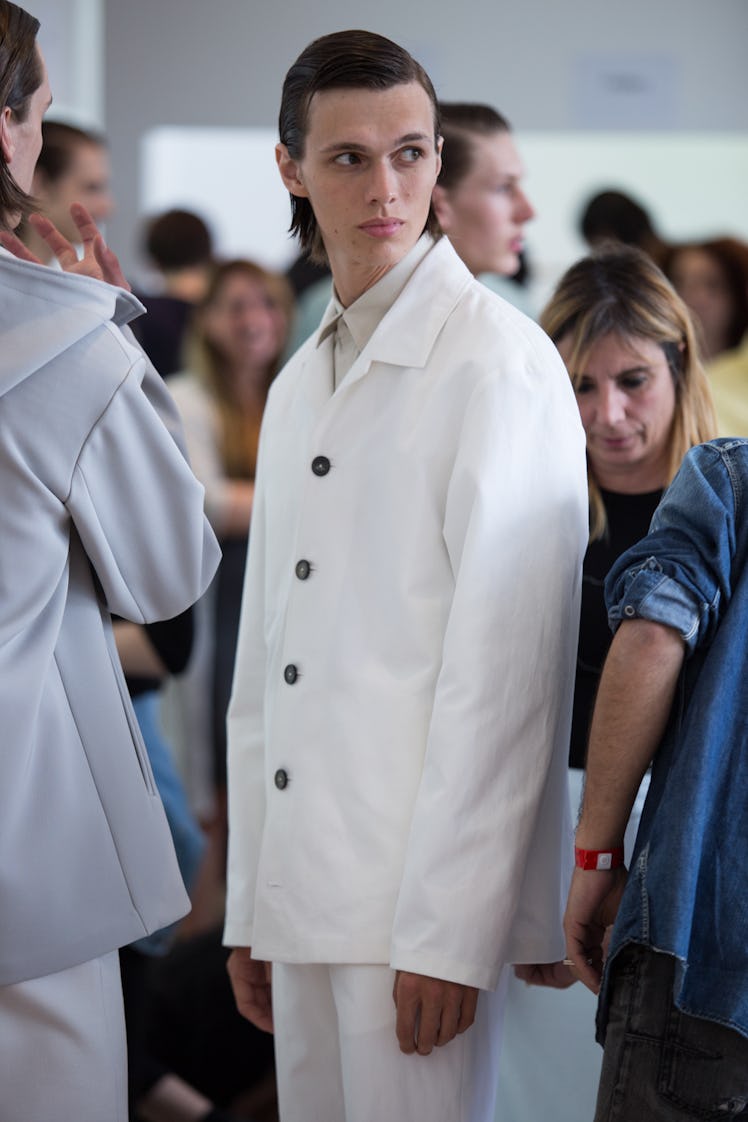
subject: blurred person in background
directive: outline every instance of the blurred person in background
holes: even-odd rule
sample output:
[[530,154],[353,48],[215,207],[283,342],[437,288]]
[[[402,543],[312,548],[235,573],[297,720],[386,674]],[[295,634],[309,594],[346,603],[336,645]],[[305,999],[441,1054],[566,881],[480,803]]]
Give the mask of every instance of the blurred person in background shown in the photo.
[[630,195],[619,190],[609,189],[600,192],[591,197],[584,206],[579,218],[579,231],[590,248],[594,249],[611,240],[639,248],[649,255],[658,266],[662,267],[670,246],[656,229],[650,214],[642,204]]
[[185,368],[184,343],[194,307],[205,294],[214,257],[212,234],[207,224],[198,214],[180,209],[172,209],[155,216],[147,222],[143,235],[143,249],[149,262],[156,269],[155,283],[144,291],[138,290],[136,294],[144,305],[148,314],[136,321],[134,332],[159,373],[165,378]]
[[748,245],[736,239],[725,237],[702,242],[679,245],[672,248],[665,263],[665,272],[695,317],[702,360],[709,364],[722,353],[737,347],[743,342],[748,326]]
[[170,379],[169,386],[182,418],[193,471],[206,488],[206,513],[220,541],[223,555],[215,582],[197,610],[197,637],[192,662],[185,675],[171,686],[166,718],[186,770],[204,768],[207,758],[212,801],[199,793],[195,802],[203,815],[213,820],[218,844],[216,874],[222,880],[225,854],[226,716],[234,664],[243,576],[254,496],[254,481],[260,426],[268,390],[279,366],[293,315],[293,294],[285,279],[248,260],[236,259],[213,265],[202,299],[197,304],[186,348],[187,369]]
[[[106,141],[100,134],[62,121],[44,121],[42,125],[42,146],[33,177],[31,193],[35,199],[36,209],[51,221],[65,238],[74,245],[79,244],[79,232],[71,215],[71,206],[75,203],[83,205],[98,226],[103,225],[113,212],[114,204],[110,178],[110,164]],[[33,254],[46,263],[55,264],[54,254],[31,224],[23,223],[18,234]]]
[[720,435],[748,435],[748,244],[735,238],[725,237],[674,247],[666,261],[666,272],[693,314],[697,324],[699,339],[714,399]]
[[440,102],[443,143],[441,169],[433,194],[433,205],[441,228],[473,275],[526,312],[530,309],[523,287],[526,275],[524,229],[536,214],[523,188],[524,167],[507,120],[493,108],[485,104]]

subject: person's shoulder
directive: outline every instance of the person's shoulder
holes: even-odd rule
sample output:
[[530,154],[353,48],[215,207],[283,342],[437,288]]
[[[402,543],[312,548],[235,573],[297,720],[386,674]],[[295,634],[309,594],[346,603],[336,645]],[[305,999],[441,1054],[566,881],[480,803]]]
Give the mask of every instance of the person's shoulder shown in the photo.
[[694,466],[704,469],[716,464],[724,465],[728,471],[737,469],[742,470],[748,470],[748,437],[737,436],[735,437],[720,437],[694,446],[688,450],[683,462],[683,467]]
[[563,366],[556,347],[538,324],[526,314],[499,294],[489,289],[475,278],[465,289],[455,307],[453,315],[455,330],[464,331],[474,347],[483,349],[488,361],[500,357],[503,361],[520,360],[543,371],[549,367],[560,370]]
[[727,512],[730,517],[740,517],[748,497],[748,438],[740,437],[719,438],[696,445],[688,450],[675,477],[665,493],[655,518],[666,521],[670,510],[689,510],[704,523],[713,518],[721,520]]

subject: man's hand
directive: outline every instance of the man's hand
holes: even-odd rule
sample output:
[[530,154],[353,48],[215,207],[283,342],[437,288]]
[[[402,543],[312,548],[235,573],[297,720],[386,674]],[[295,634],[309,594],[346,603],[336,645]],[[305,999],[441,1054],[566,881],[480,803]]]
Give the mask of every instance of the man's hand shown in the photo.
[[252,959],[250,947],[242,947],[233,949],[227,961],[227,967],[238,1011],[255,1026],[269,1033],[273,1032],[272,1004],[271,999],[271,963]]
[[[30,223],[47,244],[65,272],[92,277],[128,291],[130,287],[123,273],[117,255],[106,244],[91,215],[81,204],[75,203],[70,208],[71,215],[79,231],[84,255],[79,259],[76,249],[59,231],[49,219],[40,214],[32,214],[29,218]],[[5,231],[0,234],[0,245],[19,258],[38,264],[42,264],[14,234]]]
[[416,1052],[421,1055],[428,1055],[435,1046],[443,1046],[470,1027],[474,1020],[478,995],[476,988],[413,973],[397,971],[393,991],[393,998],[396,1008],[396,1035],[402,1052],[409,1054]]
[[523,981],[529,985],[542,986],[550,988],[566,989],[577,981],[576,975],[569,966],[562,962],[527,964],[518,964],[514,966],[514,973],[518,980]]
[[566,935],[567,953],[580,980],[596,995],[599,991],[610,931],[618,910],[627,879],[627,872],[623,866],[613,870],[605,871],[574,869],[564,920],[564,930]]

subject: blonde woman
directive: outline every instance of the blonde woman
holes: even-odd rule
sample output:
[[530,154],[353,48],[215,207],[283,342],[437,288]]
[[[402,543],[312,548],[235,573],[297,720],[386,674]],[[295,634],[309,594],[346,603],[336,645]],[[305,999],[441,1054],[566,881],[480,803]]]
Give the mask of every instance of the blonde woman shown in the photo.
[[217,806],[222,811],[225,782],[225,715],[231,686],[242,583],[254,493],[254,478],[260,426],[268,389],[277,371],[286,341],[293,309],[293,296],[284,278],[248,260],[234,259],[214,266],[203,299],[197,304],[187,346],[188,370],[168,381],[183,421],[192,468],[205,487],[206,512],[221,545],[223,558],[207,604],[201,606],[193,665],[168,701],[169,725],[175,739],[190,756],[184,767],[193,804],[200,815],[209,819]]

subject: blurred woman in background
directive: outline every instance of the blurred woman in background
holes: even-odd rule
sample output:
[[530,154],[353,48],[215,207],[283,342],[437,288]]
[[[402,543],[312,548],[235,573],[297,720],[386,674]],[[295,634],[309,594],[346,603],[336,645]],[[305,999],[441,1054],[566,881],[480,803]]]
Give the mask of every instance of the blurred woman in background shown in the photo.
[[[221,808],[225,789],[225,717],[231,686],[241,594],[254,492],[254,480],[260,425],[269,386],[279,367],[293,314],[293,296],[286,280],[248,260],[237,259],[220,263],[212,269],[205,295],[197,305],[187,346],[188,370],[172,378],[168,384],[182,416],[192,468],[205,487],[206,512],[220,542],[224,557],[209,595],[210,612],[204,603],[193,663],[178,691],[178,705],[185,723],[177,740],[197,743],[201,729],[210,744],[211,775],[187,776],[188,786],[204,787],[196,796],[199,812],[206,813],[206,785],[214,787]],[[211,697],[210,712],[201,711],[201,698]],[[203,688],[195,689],[196,676]]]
[[720,238],[705,242],[673,247],[664,267],[674,286],[691,310],[697,324],[699,338],[717,413],[719,436],[748,435],[748,244],[734,238]]
[[694,316],[703,361],[709,363],[723,352],[737,347],[742,341],[748,329],[748,246],[736,239],[725,237],[697,243],[686,244],[673,247],[667,257],[664,268],[668,277]]

